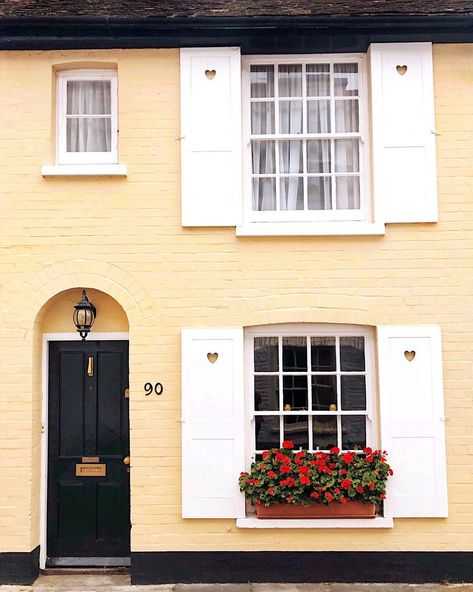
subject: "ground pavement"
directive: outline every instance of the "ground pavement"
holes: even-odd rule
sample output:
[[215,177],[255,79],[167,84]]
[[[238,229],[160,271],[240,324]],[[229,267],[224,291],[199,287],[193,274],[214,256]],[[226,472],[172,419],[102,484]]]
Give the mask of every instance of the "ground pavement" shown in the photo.
[[181,584],[164,585],[131,586],[129,576],[125,575],[42,575],[32,586],[10,585],[0,586],[1,592],[162,592],[473,592],[473,584],[452,584],[446,583],[416,585],[412,584],[296,584]]

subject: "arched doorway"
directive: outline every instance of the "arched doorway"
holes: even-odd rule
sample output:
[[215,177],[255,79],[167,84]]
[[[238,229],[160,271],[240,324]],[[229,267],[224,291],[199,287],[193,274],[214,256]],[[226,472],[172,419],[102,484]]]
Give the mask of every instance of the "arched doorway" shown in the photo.
[[103,292],[86,287],[89,299],[97,309],[96,323],[85,341],[81,340],[72,323],[73,306],[81,297],[81,289],[67,290],[50,299],[41,312],[40,326],[43,337],[43,478],[42,563],[44,567],[129,565],[130,537],[129,421],[128,376],[128,320],[120,304]]

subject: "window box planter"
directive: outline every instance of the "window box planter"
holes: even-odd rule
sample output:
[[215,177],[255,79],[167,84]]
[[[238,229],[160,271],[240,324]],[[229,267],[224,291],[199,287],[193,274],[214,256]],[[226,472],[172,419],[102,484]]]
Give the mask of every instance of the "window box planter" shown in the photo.
[[386,459],[386,452],[367,448],[343,452],[335,447],[327,453],[322,451],[310,452],[306,450],[294,451],[294,442],[284,441],[281,448],[268,450],[262,453],[262,460],[257,460],[252,464],[250,472],[241,472],[239,480],[240,489],[244,492],[246,499],[256,506],[256,516],[261,519],[340,518],[375,518],[377,505],[381,504],[385,497],[387,478],[393,473]]
[[357,500],[351,500],[343,504],[339,503],[328,505],[316,503],[306,506],[299,504],[288,504],[278,503],[267,506],[261,505],[256,505],[256,516],[260,519],[339,519],[355,518],[371,519],[376,517],[376,508],[375,504],[367,504]]

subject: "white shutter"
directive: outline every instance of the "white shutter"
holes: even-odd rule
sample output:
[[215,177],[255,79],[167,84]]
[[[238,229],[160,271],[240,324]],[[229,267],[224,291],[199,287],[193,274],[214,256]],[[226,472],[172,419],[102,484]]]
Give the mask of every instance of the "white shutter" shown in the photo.
[[448,513],[442,368],[441,335],[439,326],[420,326],[391,326],[378,327],[378,349],[382,448],[387,450],[394,475],[389,482],[384,515],[396,517],[446,517]]
[[181,49],[181,146],[182,226],[234,226],[241,223],[242,199],[241,140],[241,69],[240,48],[217,48]]
[[432,43],[396,43],[392,44],[374,44],[370,46],[374,183],[376,215],[385,222],[434,222],[438,220],[436,167]]
[[245,470],[244,453],[244,404],[243,381],[243,329],[239,328],[223,329],[182,329],[182,514],[184,518],[236,518],[244,516],[244,495],[239,491],[238,480],[240,472]]

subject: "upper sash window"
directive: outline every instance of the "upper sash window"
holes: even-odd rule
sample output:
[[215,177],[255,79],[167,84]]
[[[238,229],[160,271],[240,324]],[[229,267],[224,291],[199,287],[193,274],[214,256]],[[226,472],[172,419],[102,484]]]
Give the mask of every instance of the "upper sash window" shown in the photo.
[[58,73],[58,164],[106,164],[118,162],[117,97],[117,76],[115,71],[105,70],[77,70]]
[[369,212],[368,186],[366,171],[366,131],[365,67],[363,56],[343,56],[297,56],[292,58],[256,57],[246,59],[244,65],[244,102],[248,111],[244,119],[248,137],[247,170],[247,217],[252,221],[367,220]]

